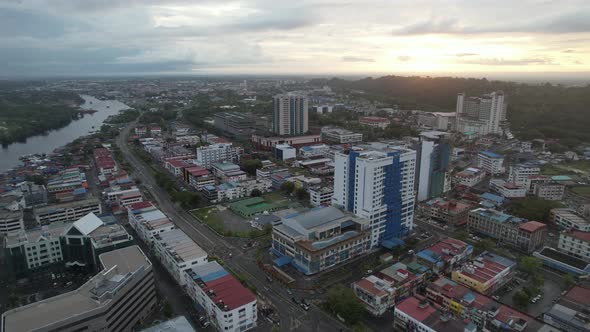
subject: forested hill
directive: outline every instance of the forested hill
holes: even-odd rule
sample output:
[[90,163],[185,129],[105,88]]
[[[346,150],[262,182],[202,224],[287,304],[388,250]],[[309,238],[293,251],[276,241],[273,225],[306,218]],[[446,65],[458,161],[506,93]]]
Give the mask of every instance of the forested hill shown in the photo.
[[77,106],[81,104],[83,100],[75,93],[66,91],[30,91],[11,90],[7,91],[0,91],[0,144],[8,144],[19,141],[25,141],[28,137],[44,133],[50,130],[61,128],[69,124],[72,120],[76,118],[78,112]]
[[523,139],[538,138],[558,138],[562,144],[572,147],[583,141],[590,142],[590,85],[582,87],[569,87],[549,84],[535,85],[502,81],[490,81],[486,79],[459,78],[445,77],[416,77],[387,76],[379,78],[367,78],[355,81],[348,81],[340,79],[333,79],[323,82],[331,87],[364,91],[369,96],[389,103],[396,104],[405,109],[420,109],[432,111],[454,111],[457,93],[464,92],[469,95],[474,96],[498,90],[504,91],[507,96],[508,104],[508,117],[511,123],[511,127],[516,134]]

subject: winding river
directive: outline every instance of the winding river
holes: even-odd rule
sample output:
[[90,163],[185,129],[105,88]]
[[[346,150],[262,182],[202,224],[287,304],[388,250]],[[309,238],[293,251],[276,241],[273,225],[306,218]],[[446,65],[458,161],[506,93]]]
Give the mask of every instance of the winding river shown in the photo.
[[19,157],[25,155],[41,153],[50,153],[57,148],[63,146],[79,137],[84,136],[95,130],[99,130],[103,122],[108,116],[116,114],[121,110],[131,108],[120,101],[112,100],[101,100],[88,95],[80,95],[85,101],[81,108],[86,109],[92,109],[98,111],[90,114],[85,114],[82,118],[73,121],[68,125],[62,128],[50,131],[47,134],[30,137],[24,143],[13,143],[0,149],[0,173],[20,165]]

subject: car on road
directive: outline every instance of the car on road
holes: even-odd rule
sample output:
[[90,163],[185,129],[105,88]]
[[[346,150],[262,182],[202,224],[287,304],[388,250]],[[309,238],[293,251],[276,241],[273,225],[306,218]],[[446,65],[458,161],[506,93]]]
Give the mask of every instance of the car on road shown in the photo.
[[306,311],[310,310],[309,309],[309,305],[302,302],[301,301],[300,306]]
[[291,289],[287,289],[287,294],[289,295],[293,295],[293,293]]
[[266,276],[266,280],[269,282],[272,282],[273,280],[270,276]]

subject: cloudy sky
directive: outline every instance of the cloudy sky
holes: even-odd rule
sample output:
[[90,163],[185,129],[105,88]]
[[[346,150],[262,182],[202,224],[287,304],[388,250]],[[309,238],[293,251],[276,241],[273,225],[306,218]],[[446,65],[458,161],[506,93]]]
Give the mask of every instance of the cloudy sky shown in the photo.
[[403,73],[452,73],[567,72],[576,73],[590,71],[590,1],[586,0],[454,0],[262,0],[240,1],[206,0],[1,0],[0,5],[0,76],[31,76],[160,73],[204,74],[366,74]]

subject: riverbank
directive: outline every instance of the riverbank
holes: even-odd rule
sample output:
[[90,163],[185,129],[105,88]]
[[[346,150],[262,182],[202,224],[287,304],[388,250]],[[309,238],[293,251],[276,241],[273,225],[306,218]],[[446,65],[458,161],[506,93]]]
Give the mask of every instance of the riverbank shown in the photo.
[[88,135],[99,130],[101,126],[109,116],[118,114],[122,110],[129,109],[130,107],[116,100],[101,100],[89,95],[82,95],[78,96],[84,101],[79,107],[82,110],[92,110],[97,112],[85,114],[76,120],[61,128],[49,131],[46,134],[34,136],[27,138],[25,142],[19,142],[6,145],[0,150],[0,171],[3,172],[20,165],[19,158],[24,155],[45,154],[50,154],[56,149],[62,147],[80,137]]

